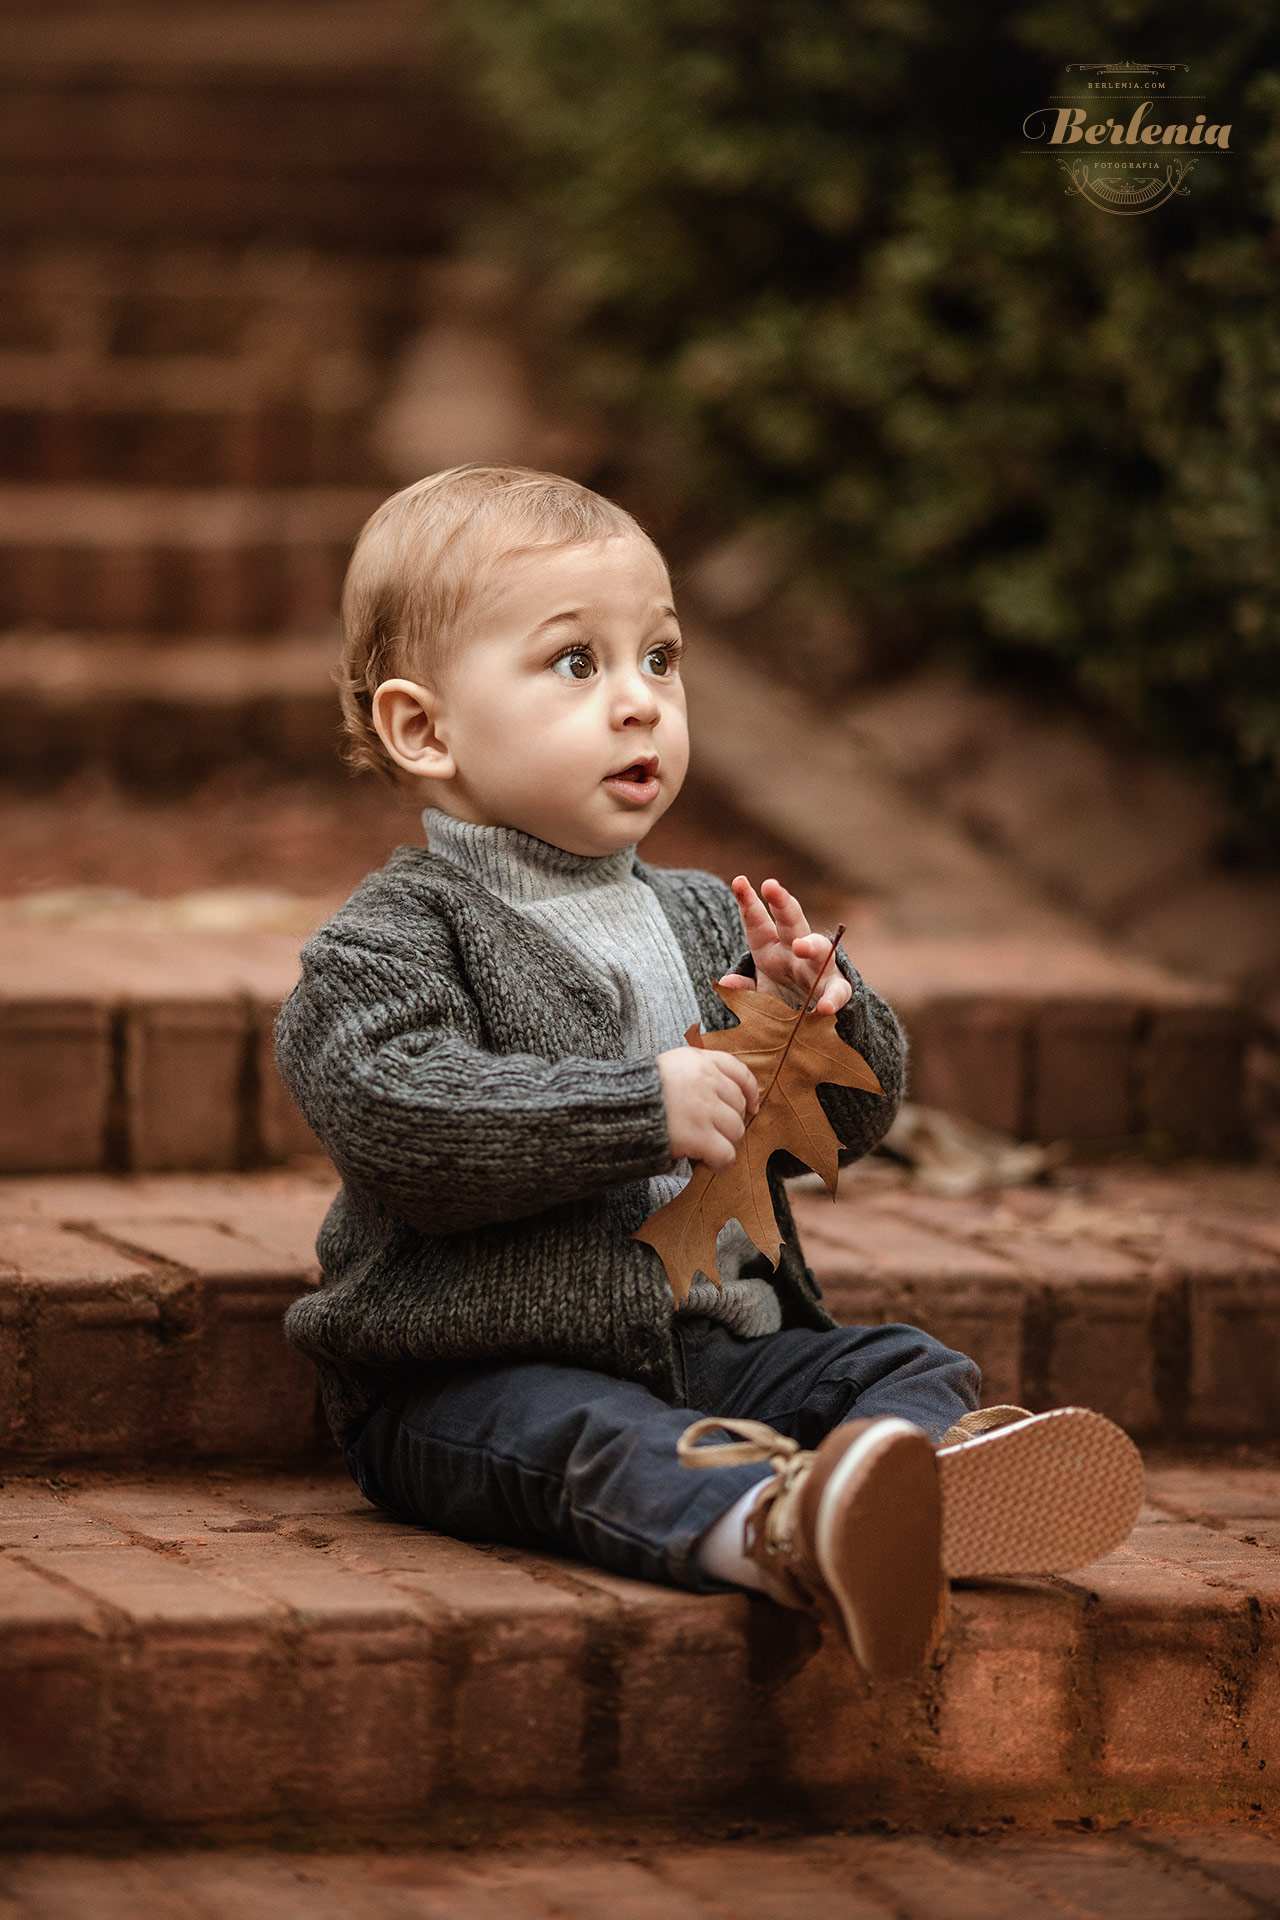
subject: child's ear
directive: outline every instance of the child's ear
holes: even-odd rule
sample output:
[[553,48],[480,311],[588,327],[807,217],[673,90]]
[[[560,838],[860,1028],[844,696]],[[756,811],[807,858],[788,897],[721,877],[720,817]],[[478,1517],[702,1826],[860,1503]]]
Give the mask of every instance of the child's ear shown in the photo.
[[452,778],[458,769],[451,752],[437,731],[438,701],[432,689],[404,679],[391,679],[378,686],[372,701],[373,724],[388,754],[399,767],[411,775],[442,779]]

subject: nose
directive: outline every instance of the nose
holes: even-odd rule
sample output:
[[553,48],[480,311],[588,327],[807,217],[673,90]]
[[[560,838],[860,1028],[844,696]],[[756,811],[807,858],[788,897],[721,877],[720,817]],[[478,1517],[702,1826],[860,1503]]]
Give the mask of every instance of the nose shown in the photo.
[[659,720],[661,711],[651,680],[637,669],[629,668],[621,672],[615,689],[614,704],[614,725],[629,725],[652,726]]

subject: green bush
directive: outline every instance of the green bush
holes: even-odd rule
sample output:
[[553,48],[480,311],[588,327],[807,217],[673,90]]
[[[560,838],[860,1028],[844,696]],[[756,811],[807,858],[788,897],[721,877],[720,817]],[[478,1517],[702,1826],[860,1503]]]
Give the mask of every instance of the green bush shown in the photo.
[[[680,464],[692,503],[728,524],[747,517],[780,523],[834,579],[872,632],[961,651],[978,664],[1072,687],[1146,737],[1215,769],[1259,843],[1280,824],[1279,330],[1280,46],[1276,8],[1256,0],[1153,1],[761,0],[452,0],[459,64],[502,131],[512,163],[489,219],[573,325],[578,380],[596,402],[668,426],[688,452]],[[1143,217],[1112,217],[1071,196],[1053,160],[1019,152],[1023,115],[1049,98],[1067,61],[1134,57],[1186,61],[1215,118],[1233,121],[1232,154],[1200,157],[1188,196]]]

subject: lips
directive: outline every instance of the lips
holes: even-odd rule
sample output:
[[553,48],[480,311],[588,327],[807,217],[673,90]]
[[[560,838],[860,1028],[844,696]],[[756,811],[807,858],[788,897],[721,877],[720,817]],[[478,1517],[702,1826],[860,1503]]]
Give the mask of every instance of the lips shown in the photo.
[[618,798],[627,804],[640,807],[650,804],[658,795],[660,788],[658,773],[659,762],[656,755],[638,756],[624,767],[605,777],[603,784]]

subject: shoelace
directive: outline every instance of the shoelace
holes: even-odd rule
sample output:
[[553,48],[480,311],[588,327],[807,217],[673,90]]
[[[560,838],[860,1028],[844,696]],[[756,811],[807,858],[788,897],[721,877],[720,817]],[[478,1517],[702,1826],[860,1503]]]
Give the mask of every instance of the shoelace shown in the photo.
[[[754,1420],[710,1417],[700,1419],[686,1428],[677,1442],[677,1456],[683,1466],[699,1469],[770,1462],[781,1475],[785,1470],[785,1463],[791,1462],[802,1450],[796,1440],[780,1433],[765,1423]],[[742,1436],[737,1440],[710,1446],[702,1446],[697,1443],[706,1436],[722,1430]]]
[[1033,1417],[1027,1409],[1009,1405],[1001,1405],[973,1411],[965,1415],[951,1427],[937,1444],[940,1450],[955,1446],[1007,1425]]
[[[747,1519],[747,1546],[750,1553],[761,1539],[766,1554],[789,1559],[794,1547],[794,1533],[789,1523],[794,1517],[793,1503],[784,1498],[806,1474],[812,1462],[813,1452],[801,1448],[799,1442],[760,1421],[712,1417],[700,1419],[687,1428],[677,1442],[677,1456],[683,1466],[700,1469],[767,1462],[774,1468],[775,1480],[764,1485],[761,1498],[754,1505]],[[725,1430],[741,1436],[738,1440],[707,1446],[697,1444],[705,1436]]]

